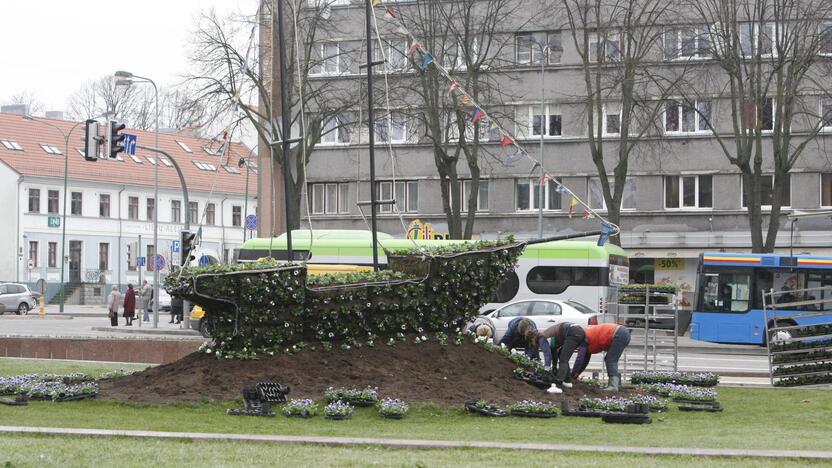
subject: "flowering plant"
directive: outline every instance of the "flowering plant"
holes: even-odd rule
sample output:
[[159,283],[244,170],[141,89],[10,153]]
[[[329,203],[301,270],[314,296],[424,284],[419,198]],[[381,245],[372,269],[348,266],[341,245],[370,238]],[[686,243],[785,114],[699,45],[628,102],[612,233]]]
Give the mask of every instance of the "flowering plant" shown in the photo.
[[383,417],[399,419],[406,415],[409,410],[409,406],[403,401],[398,399],[384,398],[379,404],[379,412]]
[[286,416],[290,416],[306,418],[316,415],[318,411],[318,407],[311,399],[292,399],[283,406],[282,411]]
[[706,387],[716,386],[719,381],[719,376],[713,373],[707,372],[701,372],[697,373],[691,372],[655,371],[641,372],[634,372],[631,376],[631,383],[636,384],[669,383],[684,385],[688,385]]
[[377,389],[369,387],[362,389],[354,389],[338,388],[328,387],[324,394],[325,397],[328,402],[341,401],[351,403],[357,406],[373,406],[379,399]]
[[678,386],[672,390],[670,396],[675,400],[698,401],[708,402],[715,401],[718,395],[715,391],[709,389],[688,387],[684,386]]
[[350,404],[338,401],[327,404],[324,410],[327,417],[331,419],[346,419],[350,417],[353,413],[354,409]]
[[118,369],[111,371],[102,373],[99,378],[99,380],[118,378],[121,377],[134,374],[137,371],[127,371],[123,369]]
[[630,400],[622,397],[614,396],[613,397],[601,398],[594,398],[584,397],[579,400],[579,408],[587,410],[614,411],[626,411],[627,407],[634,402]]
[[541,402],[537,402],[529,400],[524,400],[511,404],[509,407],[510,411],[516,413],[525,413],[548,414],[557,414],[557,410],[556,405],[549,403]]

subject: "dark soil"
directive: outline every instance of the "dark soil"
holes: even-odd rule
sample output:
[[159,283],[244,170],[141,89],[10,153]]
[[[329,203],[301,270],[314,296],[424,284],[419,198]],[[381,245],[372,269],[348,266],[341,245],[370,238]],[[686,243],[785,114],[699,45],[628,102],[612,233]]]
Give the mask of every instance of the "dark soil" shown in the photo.
[[217,359],[204,353],[194,353],[174,362],[121,378],[101,381],[99,398],[106,399],[158,404],[232,399],[241,395],[242,388],[265,380],[290,385],[290,398],[306,397],[321,400],[326,387],[363,388],[367,386],[377,387],[380,397],[400,398],[410,402],[432,402],[443,407],[458,406],[468,399],[483,399],[500,404],[506,404],[525,399],[556,402],[566,398],[573,408],[582,396],[598,397],[610,395],[599,389],[578,383],[561,395],[551,395],[536,387],[512,378],[512,372],[517,366],[505,357],[469,342],[456,346],[441,346],[435,341],[416,345],[407,340],[392,347],[383,344],[370,348],[343,350],[334,347],[331,352],[305,350],[293,355],[266,356],[256,360]]

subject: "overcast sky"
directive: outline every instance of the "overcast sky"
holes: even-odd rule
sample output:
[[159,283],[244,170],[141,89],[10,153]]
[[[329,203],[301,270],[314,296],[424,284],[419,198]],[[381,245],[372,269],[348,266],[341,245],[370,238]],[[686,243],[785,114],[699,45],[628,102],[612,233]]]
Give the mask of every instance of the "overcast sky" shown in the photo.
[[195,26],[195,19],[201,11],[213,8],[220,14],[236,11],[252,14],[256,11],[258,0],[145,0],[140,2],[111,0],[2,0],[2,22],[0,36],[3,64],[0,74],[0,103],[5,103],[10,96],[23,92],[33,93],[46,110],[67,111],[67,98],[85,82],[123,70],[151,78],[161,87],[176,82],[178,75],[186,71],[189,37]]

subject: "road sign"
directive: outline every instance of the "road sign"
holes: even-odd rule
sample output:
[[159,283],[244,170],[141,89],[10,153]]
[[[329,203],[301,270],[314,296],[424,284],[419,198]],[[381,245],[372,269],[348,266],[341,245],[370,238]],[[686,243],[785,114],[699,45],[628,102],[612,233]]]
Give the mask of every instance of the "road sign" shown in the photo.
[[136,265],[139,266],[145,266],[146,262],[146,257],[142,256],[140,256],[136,258]]
[[135,157],[137,145],[137,136],[134,134],[121,133],[126,138],[122,141],[125,151],[129,155],[134,155]]
[[204,255],[202,255],[199,260],[199,266],[204,266],[209,264],[210,260],[210,259],[208,256]]
[[61,227],[60,226],[61,220],[60,216],[49,216],[48,219],[48,227],[53,228]]
[[160,254],[154,257],[154,261],[153,266],[155,271],[159,271],[164,269],[166,265],[165,257]]
[[251,230],[255,230],[257,226],[257,218],[255,214],[251,214],[245,217],[245,225],[246,229]]
[[180,251],[180,241],[178,240],[173,240],[172,243],[172,252],[175,253],[179,253]]

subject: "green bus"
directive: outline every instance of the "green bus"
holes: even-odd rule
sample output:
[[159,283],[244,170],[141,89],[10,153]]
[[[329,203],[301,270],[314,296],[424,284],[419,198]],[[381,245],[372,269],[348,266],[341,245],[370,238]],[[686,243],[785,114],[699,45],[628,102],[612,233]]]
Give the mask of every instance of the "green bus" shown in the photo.
[[[626,252],[619,247],[609,243],[599,247],[595,241],[565,240],[528,245],[521,256],[515,271],[508,276],[489,302],[480,311],[484,313],[514,300],[541,298],[575,300],[604,313],[614,286],[628,284],[629,262]],[[348,230],[296,230],[292,232],[293,256],[295,260],[307,260],[309,265],[326,264],[372,266],[372,240],[370,231]],[[237,258],[237,262],[249,262],[268,257],[283,261],[289,260],[285,234],[274,238],[253,238],[243,244]],[[467,242],[459,240],[415,240],[395,238],[388,234],[378,232],[378,244],[388,249],[402,249],[414,247],[414,243],[422,246]],[[385,250],[378,248],[379,264],[386,265]]]

